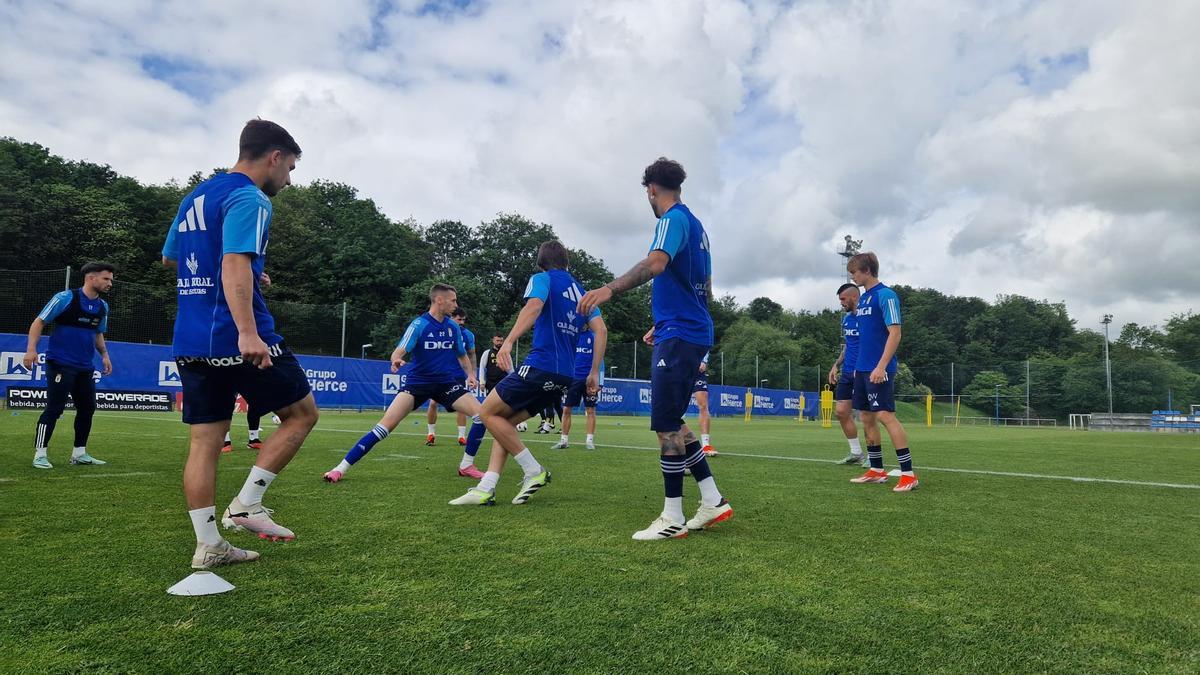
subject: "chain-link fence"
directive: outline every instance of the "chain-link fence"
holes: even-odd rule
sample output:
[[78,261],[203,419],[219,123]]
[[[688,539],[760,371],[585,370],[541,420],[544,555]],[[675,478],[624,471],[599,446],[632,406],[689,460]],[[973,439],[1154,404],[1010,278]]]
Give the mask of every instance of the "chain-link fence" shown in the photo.
[[[895,381],[899,399],[918,401],[931,392],[937,400],[961,402],[970,415],[1000,418],[1051,418],[1064,420],[1072,413],[1105,412],[1111,408],[1114,412],[1146,413],[1152,410],[1172,409],[1186,411],[1200,403],[1200,363],[1181,363],[1158,357],[1126,357],[1117,352],[1106,366],[1103,357],[1033,358],[1024,361],[953,363],[911,368],[904,363]],[[348,303],[314,305],[272,299],[271,288],[264,293],[280,332],[296,352],[332,356],[387,358],[411,318],[398,309],[358,307]],[[171,343],[176,306],[172,284],[148,285],[118,280],[106,299],[111,307],[108,340],[162,344]],[[828,360],[810,359],[807,363],[766,359],[754,354],[726,352],[719,347],[710,354],[709,379],[712,384],[810,391],[822,389],[835,354],[828,354]],[[56,292],[82,284],[78,270],[0,271],[0,281],[8,291],[0,296],[0,332],[25,334],[33,318]],[[607,345],[606,377],[649,379],[652,348],[640,342],[626,341]],[[507,335],[508,327],[468,325],[477,337],[477,356],[490,346],[493,334]]]

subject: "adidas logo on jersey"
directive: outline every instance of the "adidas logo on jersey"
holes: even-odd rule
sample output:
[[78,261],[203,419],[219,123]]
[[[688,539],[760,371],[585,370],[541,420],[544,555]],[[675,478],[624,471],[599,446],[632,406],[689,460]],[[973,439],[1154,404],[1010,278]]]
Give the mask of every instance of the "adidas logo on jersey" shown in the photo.
[[666,367],[665,360],[666,359],[660,359],[656,365],[656,367]]
[[204,203],[206,195],[201,194],[197,196],[193,201],[193,205],[189,207],[185,213],[185,217],[179,221],[177,231],[181,232],[194,231],[198,230],[203,231],[207,230],[204,214]]
[[562,296],[567,299],[577,303],[581,300],[582,294],[578,285],[573,284],[562,292]]

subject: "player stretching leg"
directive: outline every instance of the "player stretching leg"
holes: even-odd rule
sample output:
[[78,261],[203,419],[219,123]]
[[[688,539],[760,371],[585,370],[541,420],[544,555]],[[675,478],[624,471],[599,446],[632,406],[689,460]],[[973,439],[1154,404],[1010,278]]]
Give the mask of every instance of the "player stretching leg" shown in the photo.
[[869,471],[850,482],[859,483],[887,483],[887,474],[883,468],[881,438],[877,423],[882,423],[887,430],[896,452],[902,476],[893,492],[909,492],[920,485],[913,469],[905,430],[895,414],[894,401],[894,380],[898,363],[895,355],[901,340],[901,324],[900,301],[895,292],[878,280],[879,263],[875,254],[869,252],[851,256],[847,268],[853,281],[865,289],[856,309],[860,342],[856,364],[853,396],[854,408],[860,411],[868,445]]
[[837,295],[842,308],[846,313],[842,321],[842,330],[844,339],[840,354],[828,374],[828,381],[834,388],[834,399],[836,403],[836,416],[849,443],[850,453],[839,463],[845,465],[856,465],[869,466],[868,460],[864,457],[858,435],[858,431],[853,417],[852,404],[854,385],[854,374],[859,348],[859,332],[856,311],[860,294],[858,286],[847,282],[839,288]]
[[182,420],[190,426],[190,449],[183,475],[184,492],[197,541],[191,567],[201,569],[258,559],[257,553],[236,548],[218,534],[215,507],[217,467],[223,436],[228,432],[237,393],[241,393],[252,410],[274,411],[282,423],[262,447],[242,488],[221,517],[223,527],[252,532],[267,540],[291,540],[295,534],[274,522],[261,500],[278,473],[290,462],[318,419],[318,411],[303,369],[277,333],[260,288],[272,213],[270,198],[290,183],[290,175],[301,152],[293,138],[279,125],[258,118],[247,123],[241,134],[238,161],[228,173],[218,174],[197,186],[182,202],[163,249],[163,264],[177,266],[178,311],[175,323],[173,348],[186,401]]
[[[713,344],[713,325],[707,304],[711,295],[711,262],[708,240],[701,223],[680,200],[681,184],[687,176],[681,164],[661,157],[644,171],[643,181],[653,213],[658,220],[648,255],[622,276],[589,293],[580,301],[579,310],[585,313],[613,297],[654,279],[652,294],[652,315],[655,323],[651,375],[651,428],[657,433],[661,449],[660,462],[664,481],[665,499],[663,512],[645,529],[632,534],[635,540],[654,540],[687,536],[688,531],[700,530],[732,517],[732,508],[719,492],[701,445],[682,418],[690,402],[691,391],[703,357]],[[682,507],[684,469],[690,469],[701,490],[701,504],[694,517],[685,523]]]
[[[585,329],[580,335],[575,351],[575,367],[574,378],[563,399],[562,418],[562,430],[559,441],[551,449],[564,449],[569,447],[569,434],[572,423],[572,409],[581,405],[585,407],[586,423],[586,436],[585,449],[595,450],[596,407],[598,400],[598,392],[588,393],[586,379],[591,370],[595,338],[595,334],[589,329]],[[603,386],[605,364],[601,362],[599,366],[599,387]]]
[[[466,326],[466,313],[461,307],[457,307],[450,315],[461,328],[464,343],[473,373],[477,368],[476,359],[475,336]],[[435,444],[436,436],[437,406],[432,401],[428,407],[427,418],[427,436],[426,445],[431,446]],[[467,436],[466,417],[464,413],[456,412],[458,445],[467,446]]]
[[[499,366],[510,373],[496,387],[484,402],[481,417],[494,439],[488,470],[478,485],[460,497],[450,501],[451,505],[492,505],[497,484],[508,455],[513,455],[523,470],[523,481],[512,504],[524,504],[552,479],[550,472],[541,466],[521,440],[515,425],[542,410],[561,396],[571,383],[574,370],[574,352],[581,331],[586,324],[595,334],[591,368],[587,376],[587,391],[594,394],[599,389],[597,372],[603,357],[608,331],[598,310],[576,314],[576,306],[583,294],[583,289],[568,271],[569,257],[566,248],[559,241],[547,241],[538,248],[537,265],[543,271],[531,277],[524,294],[526,303],[497,354]],[[522,365],[513,372],[511,353],[516,340],[532,328],[532,346]]]
[[[474,416],[478,414],[480,403],[468,390],[476,385],[475,374],[467,355],[460,326],[449,316],[457,306],[456,290],[450,285],[436,284],[430,289],[430,309],[412,321],[391,356],[392,372],[396,372],[406,364],[405,356],[410,356],[413,364],[403,381],[401,388],[378,423],[355,444],[336,467],[324,474],[324,481],[335,483],[379,442],[386,438],[407,415],[429,399],[431,406],[440,404],[449,412],[455,411]],[[474,466],[474,455],[464,453],[458,472],[460,476],[479,478],[482,474]]]
[[47,324],[54,324],[46,355],[47,386],[46,406],[36,424],[34,468],[52,469],[47,453],[51,435],[66,406],[68,394],[75,403],[74,442],[70,465],[103,465],[107,463],[91,456],[86,451],[96,404],[95,381],[93,377],[94,357],[97,352],[102,356],[103,375],[111,375],[112,367],[103,335],[107,328],[108,304],[100,297],[110,291],[113,284],[114,267],[107,263],[90,262],[81,269],[85,281],[80,289],[62,291],[55,295],[32,322],[28,334],[27,348],[21,364],[32,374],[38,357],[37,347],[42,331]]

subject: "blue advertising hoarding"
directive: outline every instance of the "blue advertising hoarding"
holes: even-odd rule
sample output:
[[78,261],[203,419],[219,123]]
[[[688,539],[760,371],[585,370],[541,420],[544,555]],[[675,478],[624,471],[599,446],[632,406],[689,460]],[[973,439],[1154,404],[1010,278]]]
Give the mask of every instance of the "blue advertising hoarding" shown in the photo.
[[[399,388],[404,369],[393,375],[388,361],[308,355],[297,355],[312,387],[318,405],[326,408],[347,407],[382,408],[390,402]],[[97,359],[95,376],[98,391],[181,392],[179,376],[169,345],[107,342],[114,372],[108,376],[101,376]],[[24,368],[22,362],[27,337],[23,334],[0,334],[0,395],[7,391],[7,387],[45,387],[44,353],[48,338],[43,337],[39,344],[39,361],[31,371]],[[650,382],[640,380],[608,379],[603,386],[598,407],[599,413],[619,415],[648,415],[650,411]],[[802,394],[805,417],[816,417],[818,413],[817,393],[754,388],[753,393],[753,415],[797,417]],[[743,415],[745,408],[746,388],[709,385],[709,408],[712,415]],[[694,402],[688,413],[697,413]]]

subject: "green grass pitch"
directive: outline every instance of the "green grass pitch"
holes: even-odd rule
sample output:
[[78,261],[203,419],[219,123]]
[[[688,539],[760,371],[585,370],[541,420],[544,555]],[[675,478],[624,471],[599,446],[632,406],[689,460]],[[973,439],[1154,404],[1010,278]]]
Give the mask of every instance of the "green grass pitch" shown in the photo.
[[[230,541],[262,552],[260,562],[218,570],[237,590],[199,599],[168,596],[164,589],[187,575],[194,542],[180,490],[187,429],[172,414],[100,413],[88,449],[108,466],[68,467],[71,415],[60,421],[51,450],[52,472],[30,467],[36,412],[4,413],[0,430],[0,672],[750,672],[1197,672],[1200,662],[1200,436],[908,426],[921,490],[901,496],[882,486],[849,484],[857,469],[833,464],[847,449],[839,431],[793,420],[715,420],[713,472],[737,515],[713,530],[669,542],[634,542],[629,537],[659,513],[663,499],[654,441],[645,418],[601,418],[596,452],[583,451],[581,424],[568,451],[548,449],[557,436],[523,435],[554,481],[526,506],[511,506],[520,472],[514,463],[501,481],[496,508],[455,508],[445,504],[474,483],[458,476],[452,417],[442,414],[437,447],[423,446],[424,418],[416,414],[334,486],[320,479],[378,415],[326,412],[300,454],[269,490],[266,501],[299,538],[276,545],[229,532]],[[237,492],[253,459],[240,416],[233,429],[239,450],[221,459],[218,510]],[[699,494],[689,477],[684,500],[690,516]],[[1051,477],[1097,478],[1129,482],[1089,482]]]

